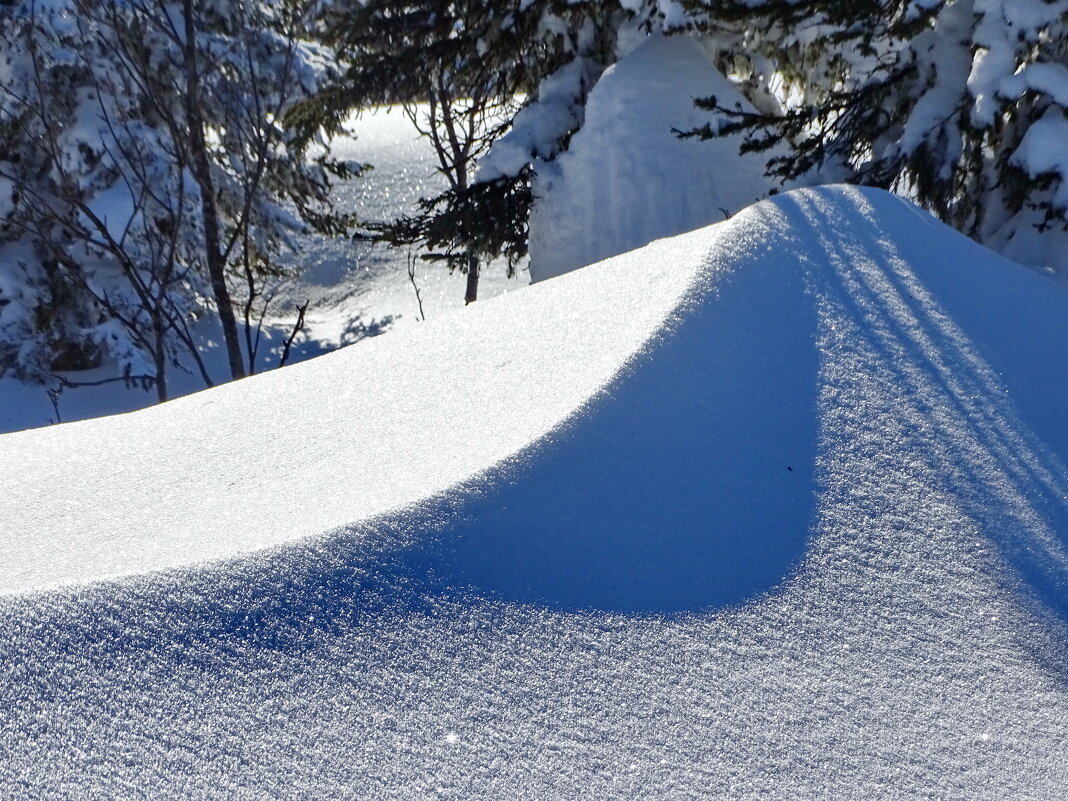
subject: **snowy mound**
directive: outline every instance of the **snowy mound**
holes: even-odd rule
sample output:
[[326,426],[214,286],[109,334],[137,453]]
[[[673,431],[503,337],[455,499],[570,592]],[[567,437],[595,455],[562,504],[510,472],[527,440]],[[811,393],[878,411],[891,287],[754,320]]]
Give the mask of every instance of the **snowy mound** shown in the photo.
[[568,150],[553,162],[538,162],[533,191],[536,200],[530,218],[530,274],[537,282],[635,248],[658,238],[671,236],[719,221],[767,195],[775,183],[763,174],[769,153],[739,155],[741,134],[708,141],[678,139],[675,131],[688,131],[716,121],[711,113],[694,108],[694,99],[715,96],[722,105],[752,111],[752,106],[712,64],[700,41],[692,36],[653,36],[606,71],[588,97],[583,126],[572,138]]
[[[131,414],[0,436],[0,462],[21,467],[0,473],[0,515],[10,535],[0,538],[0,593],[68,584],[226,558],[324,532],[423,501],[500,463],[548,433],[600,390],[636,351],[658,334],[697,277],[713,231],[620,259],[606,304],[601,270],[512,298],[474,306],[462,313],[276,371]],[[574,298],[601,295],[601,301],[578,307]]]
[[[1068,783],[1068,678],[1063,624],[1068,617],[1068,374],[1068,292],[989,253],[888,194],[849,188],[792,193],[750,208],[726,223],[646,248],[419,328],[142,413],[1,437],[0,513],[6,598],[0,604],[0,795],[6,797],[617,798],[918,797],[1063,799]],[[78,586],[70,583],[122,574],[142,575]]]

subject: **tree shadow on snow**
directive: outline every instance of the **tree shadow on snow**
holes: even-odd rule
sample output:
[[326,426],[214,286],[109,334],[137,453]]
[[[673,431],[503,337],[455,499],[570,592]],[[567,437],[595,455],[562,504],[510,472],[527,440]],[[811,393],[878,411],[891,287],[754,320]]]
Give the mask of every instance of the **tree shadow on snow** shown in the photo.
[[[1009,582],[1023,582],[1026,594],[1039,603],[1042,611],[1068,624],[1068,457],[1062,409],[1068,408],[1068,382],[1055,368],[1068,345],[1068,324],[1062,316],[1066,296],[1050,299],[1060,289],[1002,259],[890,195],[878,207],[855,197],[848,212],[819,201],[820,189],[805,195],[779,198],[778,205],[799,230],[838,231],[823,243],[849,269],[836,279],[820,282],[826,297],[854,321],[896,386],[903,388],[914,419],[924,424],[912,432],[912,451],[903,453],[902,460],[923,457],[955,501],[974,520],[1015,572]],[[906,236],[918,227],[929,230],[931,236]],[[882,237],[885,230],[901,233],[891,242]]]

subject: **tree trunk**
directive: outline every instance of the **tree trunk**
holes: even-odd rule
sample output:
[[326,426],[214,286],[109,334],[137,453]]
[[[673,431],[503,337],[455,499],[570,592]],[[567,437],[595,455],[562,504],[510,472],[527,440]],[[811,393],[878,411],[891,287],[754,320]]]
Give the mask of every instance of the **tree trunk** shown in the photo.
[[157,308],[153,321],[154,350],[155,382],[158,402],[162,403],[168,401],[168,388],[166,374],[165,329],[159,310]]
[[[465,305],[469,305],[477,300],[480,266],[479,257],[469,252],[467,256],[467,265],[465,299]],[[467,166],[469,158],[465,156],[462,158],[456,157],[455,187],[461,192],[465,192],[468,188]],[[449,128],[453,143],[456,139],[452,133],[451,122]],[[459,146],[454,144],[457,153],[460,153]]]
[[[430,95],[431,106],[430,137],[437,153],[441,170],[446,176],[453,191],[462,194],[469,188],[468,169],[471,158],[471,149],[474,141],[471,128],[457,127],[457,120],[453,105],[456,99],[442,72],[438,72],[436,78],[436,90],[432,89]],[[465,306],[477,301],[477,294],[480,271],[478,257],[468,252],[466,277]],[[445,134],[445,139],[438,133],[434,133],[439,111],[441,124]]]
[[465,300],[465,305],[471,304],[477,300],[477,294],[480,268],[478,259],[473,257],[468,264]]
[[225,265],[222,255],[218,216],[203,121],[200,111],[200,85],[196,49],[193,0],[183,0],[185,19],[185,66],[187,81],[186,109],[193,169],[199,190],[204,228],[207,269],[223,332],[232,379],[244,378],[246,374],[237,325],[225,277]]

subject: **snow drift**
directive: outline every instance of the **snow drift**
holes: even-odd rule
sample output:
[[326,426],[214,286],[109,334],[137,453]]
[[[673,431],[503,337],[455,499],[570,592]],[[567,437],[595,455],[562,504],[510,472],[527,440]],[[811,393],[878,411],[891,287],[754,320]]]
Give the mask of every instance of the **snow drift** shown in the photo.
[[717,123],[716,115],[694,108],[694,99],[715,96],[723,105],[753,112],[751,104],[713,65],[700,40],[688,35],[664,36],[657,33],[608,69],[589,93],[583,125],[572,138],[567,151],[551,162],[537,162],[532,191],[536,199],[530,217],[530,272],[533,281],[543,280],[641,246],[659,237],[673,236],[726,218],[768,194],[776,183],[764,175],[765,162],[778,151],[739,155],[742,134],[706,141],[680,139],[675,133]]
[[839,188],[790,193],[750,208],[728,222],[649,247],[421,327],[140,413],[1,437],[0,510],[5,597],[0,604],[0,787],[13,798],[143,794],[159,797],[501,798],[874,797],[1062,798],[1068,783],[1068,674],[1064,673],[1068,520],[1068,370],[1068,296],[1062,288],[993,255],[887,193]]

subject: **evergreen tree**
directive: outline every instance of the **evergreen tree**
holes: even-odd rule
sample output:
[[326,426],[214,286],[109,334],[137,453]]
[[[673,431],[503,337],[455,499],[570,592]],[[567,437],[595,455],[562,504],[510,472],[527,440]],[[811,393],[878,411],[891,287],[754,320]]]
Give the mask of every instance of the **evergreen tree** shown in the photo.
[[[329,8],[323,27],[345,66],[341,78],[317,97],[298,106],[288,119],[306,140],[321,128],[335,133],[352,112],[385,103],[404,103],[417,126],[432,142],[448,188],[436,197],[423,199],[417,212],[396,220],[365,223],[363,236],[398,246],[418,245],[429,251],[422,256],[467,273],[466,301],[476,299],[479,265],[487,259],[504,256],[512,269],[526,253],[526,221],[531,201],[528,168],[533,159],[559,148],[581,121],[581,95],[612,56],[616,25],[631,14],[612,0],[368,0],[345,0]],[[543,83],[560,90],[559,72],[568,71],[586,80],[573,82],[577,96],[566,101],[571,108],[551,131],[541,131],[524,156],[505,170],[475,168],[492,156],[493,145],[523,118],[523,108],[539,104]],[[512,136],[509,146],[514,150],[520,137]],[[577,60],[587,65],[580,70],[571,67]]]
[[1052,254],[1017,244],[1049,229],[1066,230],[1068,221],[1068,3],[1042,0],[897,0],[879,4],[817,0],[801,3],[767,0],[763,2],[704,2],[692,4],[745,29],[734,67],[758,86],[778,85],[776,102],[746,115],[705,98],[703,106],[733,118],[733,122],[695,132],[704,138],[742,130],[749,132],[749,148],[759,150],[784,141],[790,153],[770,161],[769,170],[787,181],[845,181],[882,187],[909,196],[963,232],[1026,260],[1047,260]]
[[[738,111],[708,98],[701,104],[718,118],[692,135],[708,137],[746,131],[748,151],[770,151],[768,170],[787,184],[844,181],[879,186],[910,197],[962,231],[1021,260],[1068,266],[1068,235],[1068,107],[1067,4],[1062,0],[889,0],[879,3],[826,0],[651,0],[464,2],[441,0],[347,0],[335,8],[327,26],[348,67],[342,78],[292,118],[306,133],[322,125],[332,130],[353,110],[380,103],[427,103],[431,109],[422,128],[434,142],[450,187],[440,195],[423,201],[417,213],[364,229],[369,236],[395,244],[420,244],[434,258],[471,273],[487,258],[503,255],[513,264],[525,255],[532,165],[556,157],[582,123],[586,93],[623,46],[652,29],[702,35],[718,50],[718,63],[757,110]],[[527,97],[522,107],[508,105],[518,91]],[[456,98],[473,99],[453,112]],[[484,102],[498,113],[480,116]]]

